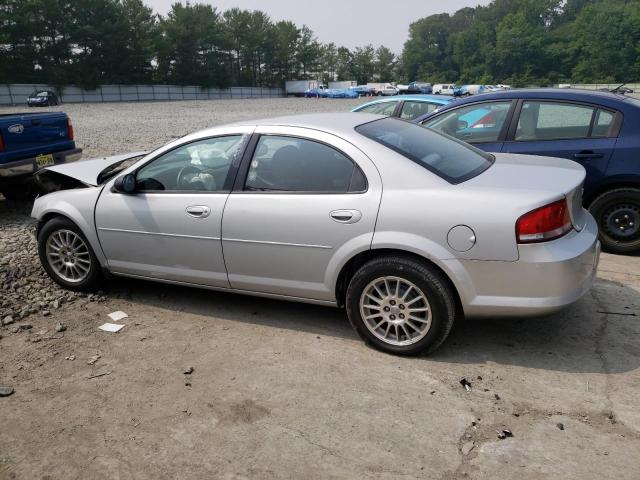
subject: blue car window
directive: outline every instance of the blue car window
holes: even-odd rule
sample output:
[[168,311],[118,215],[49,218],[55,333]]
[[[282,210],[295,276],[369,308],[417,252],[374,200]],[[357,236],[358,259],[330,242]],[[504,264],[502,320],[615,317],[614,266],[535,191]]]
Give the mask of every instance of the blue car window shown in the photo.
[[423,126],[468,142],[494,142],[498,140],[511,105],[511,100],[498,102],[486,102],[463,106],[446,112],[426,121]]
[[584,138],[589,137],[589,130],[594,112],[594,108],[588,106],[556,102],[540,102],[528,101],[523,103],[515,136],[516,141],[550,140]]
[[374,103],[363,107],[357,110],[357,112],[361,112],[388,116],[392,115],[397,105],[397,101],[388,101],[386,102]]
[[425,114],[432,112],[439,106],[433,103],[414,101],[405,101],[403,105],[402,110],[400,117],[407,120],[413,120]]

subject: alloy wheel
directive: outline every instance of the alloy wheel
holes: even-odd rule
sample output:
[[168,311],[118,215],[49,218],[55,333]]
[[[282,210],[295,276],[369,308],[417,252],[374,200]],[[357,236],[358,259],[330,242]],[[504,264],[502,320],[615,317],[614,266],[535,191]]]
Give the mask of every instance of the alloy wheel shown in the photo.
[[431,309],[428,299],[422,290],[410,281],[396,276],[387,276],[377,278],[368,284],[364,289],[361,295],[359,304],[361,317],[368,330],[379,339],[388,344],[396,346],[404,346],[413,344],[425,337],[431,328],[432,320]]
[[90,272],[91,268],[91,258],[88,247],[83,239],[76,233],[70,230],[62,229],[51,233],[46,242],[46,255],[47,261],[52,270],[63,280],[70,283],[79,283],[86,279]]

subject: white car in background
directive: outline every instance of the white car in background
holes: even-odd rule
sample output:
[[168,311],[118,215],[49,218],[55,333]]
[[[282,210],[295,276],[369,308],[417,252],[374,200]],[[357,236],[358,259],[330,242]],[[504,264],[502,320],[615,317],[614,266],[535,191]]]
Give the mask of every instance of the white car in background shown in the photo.
[[447,84],[434,84],[432,93],[434,94],[453,95],[454,93],[455,84],[451,83]]

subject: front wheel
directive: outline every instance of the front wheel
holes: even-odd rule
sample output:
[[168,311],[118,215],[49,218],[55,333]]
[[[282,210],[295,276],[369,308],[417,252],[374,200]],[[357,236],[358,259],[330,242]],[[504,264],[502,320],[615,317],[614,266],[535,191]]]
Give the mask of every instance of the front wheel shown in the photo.
[[96,289],[102,281],[102,275],[99,263],[87,239],[76,225],[66,218],[58,217],[47,222],[41,229],[38,236],[38,251],[41,264],[49,276],[57,283],[67,289],[75,291],[90,291]]
[[445,341],[453,325],[455,316],[455,298],[448,283],[436,269],[413,259],[399,256],[386,256],[372,260],[361,267],[352,278],[347,291],[346,302],[347,314],[352,325],[363,340],[374,347],[389,353],[404,355],[411,355],[433,352]]
[[631,187],[624,187],[611,190],[602,194],[593,201],[588,208],[598,223],[600,240],[604,250],[614,253],[627,254],[640,251],[640,189]]

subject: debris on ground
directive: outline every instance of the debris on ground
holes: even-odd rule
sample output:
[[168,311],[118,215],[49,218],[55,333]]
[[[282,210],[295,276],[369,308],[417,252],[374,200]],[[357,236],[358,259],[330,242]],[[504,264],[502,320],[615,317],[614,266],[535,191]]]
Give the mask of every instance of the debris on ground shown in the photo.
[[498,394],[494,394],[495,399],[497,400],[501,400],[501,398]]
[[20,326],[19,324],[19,329],[23,330],[27,330],[32,329],[32,325],[30,324],[21,324]]
[[96,363],[101,357],[101,355],[99,354],[95,354],[97,355],[92,356],[87,362],[88,365],[92,365]]
[[58,332],[62,332],[66,330],[66,326],[60,322],[58,322],[55,327],[55,331]]
[[98,327],[99,329],[107,332],[116,333],[120,331],[125,325],[120,324],[106,323]]
[[497,430],[497,435],[500,440],[510,437],[513,437],[513,433],[508,429],[504,428],[501,430]]
[[13,387],[8,387],[0,386],[0,397],[6,397],[11,395],[15,392],[14,391]]
[[12,315],[6,315],[2,320],[2,325],[6,326],[11,324],[15,321]]
[[42,315],[46,317],[46,316],[50,316],[51,312],[48,310],[43,310],[42,313]]
[[470,391],[472,387],[472,385],[466,378],[462,378],[459,383],[464,387],[466,391]]
[[122,311],[115,311],[107,315],[114,321],[119,321],[123,319],[129,317],[127,316],[129,315]]
[[91,375],[86,379],[92,379],[109,375],[112,373],[109,371],[105,372],[99,373],[97,374]]
[[185,375],[189,375],[193,373],[194,369],[192,366],[187,366],[183,371],[183,372]]
[[564,430],[564,424],[560,422],[556,424],[557,428],[560,430]]
[[475,445],[473,441],[468,441],[470,442],[467,442],[462,446],[461,451],[462,455],[466,456],[467,455],[474,449]]
[[70,355],[66,357],[65,356],[65,360],[69,360],[72,361],[76,359],[75,355]]

